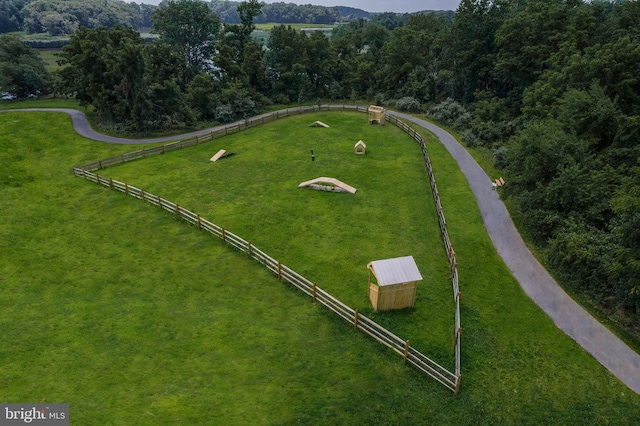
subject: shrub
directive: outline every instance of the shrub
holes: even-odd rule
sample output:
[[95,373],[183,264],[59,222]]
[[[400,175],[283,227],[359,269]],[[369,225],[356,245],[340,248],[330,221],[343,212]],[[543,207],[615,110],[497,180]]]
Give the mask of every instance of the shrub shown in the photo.
[[329,95],[332,100],[337,100],[342,98],[342,87],[338,82],[334,81],[330,84],[329,89]]
[[507,167],[508,163],[507,158],[508,150],[505,146],[501,146],[496,149],[495,149],[493,154],[494,160],[494,164],[496,168],[503,169]]
[[273,96],[273,103],[277,104],[281,104],[283,105],[287,104],[291,102],[289,96],[283,93],[279,93]]
[[384,105],[385,101],[385,97],[384,93],[381,93],[379,92],[375,94],[374,100],[375,104],[380,106]]
[[469,147],[475,147],[477,146],[479,141],[477,136],[475,134],[471,129],[466,129],[462,134],[461,138],[464,144]]
[[462,105],[451,98],[447,98],[446,100],[430,108],[426,114],[445,124],[451,125],[453,128],[461,130],[470,127],[472,119],[471,114]]
[[229,104],[224,104],[217,107],[215,111],[215,119],[221,122],[230,122],[234,120],[235,116],[232,106]]
[[418,112],[420,109],[420,102],[416,98],[410,97],[403,97],[396,102],[396,108],[401,111],[414,112]]

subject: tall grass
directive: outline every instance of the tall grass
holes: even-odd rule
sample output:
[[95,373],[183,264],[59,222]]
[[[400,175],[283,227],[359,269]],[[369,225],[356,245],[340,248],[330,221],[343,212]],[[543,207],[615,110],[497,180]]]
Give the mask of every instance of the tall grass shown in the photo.
[[[406,364],[400,358],[284,284],[250,259],[154,207],[72,176],[71,166],[120,153],[128,149],[84,140],[73,133],[68,117],[49,113],[17,114],[0,114],[0,164],[0,177],[0,331],[0,400],[7,402],[45,401],[71,403],[72,424],[474,424],[636,424],[640,418],[640,397],[629,390],[559,330],[524,294],[499,259],[486,235],[474,200],[461,173],[444,148],[432,139],[428,144],[460,268],[463,328],[463,382],[458,397]],[[416,145],[392,127],[357,127],[363,116],[335,113],[286,119],[203,146],[104,170],[137,186],[145,186],[241,235],[351,304],[366,307],[366,261],[396,255],[397,241],[405,241],[405,254],[414,254],[426,279],[439,273],[438,253],[423,253],[438,237],[430,212],[432,202],[424,181],[412,181],[416,188],[387,185],[425,172]],[[439,323],[439,282],[423,281],[416,310],[378,317],[404,333],[416,332],[421,340],[416,346],[451,356],[452,349],[431,325]],[[354,196],[297,189],[298,172],[308,178],[331,174],[359,189]],[[214,165],[207,161],[221,147],[237,154]],[[368,143],[367,157],[355,157],[351,149],[359,138]],[[328,123],[331,129],[308,129],[305,124],[319,119]],[[357,209],[367,209],[373,216],[357,217]],[[447,279],[441,293],[452,299]],[[309,161],[312,141],[317,162]],[[412,228],[407,224],[415,218],[423,220]]]

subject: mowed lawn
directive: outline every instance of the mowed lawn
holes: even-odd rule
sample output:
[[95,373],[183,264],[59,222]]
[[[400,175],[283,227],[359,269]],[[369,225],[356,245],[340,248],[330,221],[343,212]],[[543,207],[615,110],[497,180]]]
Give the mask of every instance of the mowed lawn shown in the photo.
[[[399,336],[432,355],[445,366],[453,370],[453,295],[447,262],[426,172],[419,145],[392,124],[385,127],[369,125],[365,114],[355,113],[330,113],[298,116],[261,126],[199,146],[98,171],[102,175],[125,182],[172,201],[239,235],[352,307],[386,325]],[[418,287],[416,309],[375,315],[367,296],[368,263],[374,260],[413,255],[424,278]],[[319,177],[336,178],[356,188],[355,195],[298,188],[300,183]],[[212,164],[210,158],[221,148],[236,154]],[[361,139],[367,144],[367,155],[355,155],[354,146]],[[330,128],[308,127],[316,120],[329,124]]]
[[[564,334],[524,295],[492,248],[465,180],[442,146],[432,139],[429,146],[460,271],[462,295],[462,387],[458,396],[402,361],[398,356],[277,279],[253,260],[155,207],[73,176],[69,170],[75,165],[126,152],[133,148],[87,141],[73,134],[68,116],[50,113],[0,113],[0,360],[0,402],[70,402],[72,424],[589,424],[636,424],[640,418],[640,397],[625,387]],[[364,115],[329,113],[285,119],[204,145],[103,170],[99,173],[130,183],[180,204],[246,239],[354,307],[359,308],[447,367],[452,363],[453,306],[450,283],[419,147],[391,126],[368,126]],[[366,299],[367,261],[413,254],[423,275],[415,310],[373,315]],[[298,182],[320,176],[336,177],[359,189],[355,196],[297,189]],[[237,154],[214,165],[207,160],[221,147]],[[368,144],[365,157],[354,156],[353,145],[361,138]],[[307,128],[315,119],[329,123],[330,129]],[[311,163],[310,148],[317,158]]]

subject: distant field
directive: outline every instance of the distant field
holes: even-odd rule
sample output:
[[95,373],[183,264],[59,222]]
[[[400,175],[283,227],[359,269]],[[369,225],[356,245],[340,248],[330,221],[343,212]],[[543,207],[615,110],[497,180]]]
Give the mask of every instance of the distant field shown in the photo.
[[[424,131],[459,268],[462,297],[462,386],[458,396],[403,362],[401,358],[281,282],[257,263],[160,209],[71,175],[72,166],[137,149],[89,141],[74,134],[69,117],[53,113],[0,113],[0,164],[0,222],[0,360],[0,401],[70,402],[74,424],[319,424],[460,425],[639,424],[640,397],[624,386],[555,326],[523,292],[499,258],[486,233],[475,200],[454,160],[432,135]],[[376,319],[444,364],[452,358],[452,297],[446,261],[438,261],[442,249],[421,153],[414,141],[391,126],[368,126],[364,115],[325,113],[284,119],[210,143],[106,169],[101,173],[153,191],[237,233],[353,306],[366,310],[366,261],[398,254],[414,254],[425,280],[420,285],[417,309],[376,315]],[[359,189],[354,196],[298,189],[300,179],[331,174]],[[214,164],[207,160],[221,147],[237,154]],[[360,158],[351,151],[358,138],[367,142],[368,154]],[[306,127],[317,119],[333,126],[328,129]],[[309,148],[315,148],[316,162],[311,162]]]
[[303,24],[299,23],[291,24],[267,23],[263,24],[256,24],[256,29],[261,30],[269,31],[275,26],[283,25],[286,27],[290,26],[297,30],[301,30],[307,28],[321,28],[326,31],[331,31],[336,25],[320,24]]
[[44,61],[46,66],[46,69],[50,72],[54,71],[61,68],[56,61],[59,59],[57,56],[61,51],[61,49],[38,49],[40,55]]
[[256,24],[256,29],[252,34],[252,38],[256,41],[263,44],[267,44],[270,36],[270,33],[273,27],[282,25],[289,26],[299,31],[304,31],[308,34],[316,30],[321,31],[329,38],[334,27],[333,25],[319,24],[284,24],[268,23],[266,24]]
[[[26,41],[32,41],[37,45],[47,64],[47,69],[51,71],[58,68],[54,57],[47,52],[55,52],[61,50],[58,46],[51,48],[46,46],[63,42],[68,42],[70,36],[51,36],[45,33],[41,34],[13,33]],[[252,38],[256,41],[266,45],[269,38],[270,32],[273,27],[282,24],[268,23],[266,24],[256,24],[256,29],[252,34]],[[323,32],[329,37],[334,27],[333,25],[319,24],[285,24],[285,26],[290,26],[299,31],[304,30],[309,33],[318,30]],[[149,32],[140,32],[141,36],[147,41],[159,38],[158,34],[153,34]]]
[[[52,48],[42,47],[38,47],[37,49],[45,63],[47,70],[50,72],[60,69],[60,66],[56,63],[59,58],[55,56],[63,50],[59,47]],[[67,42],[70,38],[67,36],[53,37],[46,34],[35,34],[15,33],[20,35],[23,40],[37,41],[41,44],[54,43],[62,41]],[[144,40],[150,40],[158,38],[158,34],[144,33],[140,33]]]

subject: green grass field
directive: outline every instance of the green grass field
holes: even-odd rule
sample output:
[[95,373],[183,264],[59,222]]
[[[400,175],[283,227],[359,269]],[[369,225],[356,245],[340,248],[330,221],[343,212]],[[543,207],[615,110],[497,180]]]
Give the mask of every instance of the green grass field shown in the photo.
[[327,37],[331,37],[331,32],[335,26],[327,24],[287,24],[267,23],[262,24],[256,24],[256,28],[251,35],[254,41],[267,45],[271,31],[275,26],[285,25],[285,27],[291,26],[294,30],[300,31],[304,30],[309,35],[315,31],[322,31]]
[[256,29],[264,31],[270,31],[273,27],[283,25],[286,27],[290,26],[295,29],[298,30],[313,28],[321,28],[327,30],[333,29],[336,25],[322,24],[307,24],[301,23],[289,24],[267,23],[261,24],[255,24]]
[[46,66],[47,71],[52,72],[61,68],[57,62],[59,59],[57,55],[61,52],[61,49],[38,49],[41,57],[45,63],[45,68]]
[[[55,113],[0,114],[0,289],[0,384],[0,402],[70,402],[72,424],[435,424],[637,424],[640,419],[640,397],[620,383],[553,324],[524,294],[492,248],[467,183],[444,148],[431,137],[428,145],[459,265],[462,295],[462,386],[458,397],[405,363],[396,355],[277,279],[257,263],[154,206],[72,176],[70,169],[76,165],[136,149],[83,140],[72,131],[69,117]],[[243,237],[351,305],[366,310],[366,261],[398,255],[414,254],[424,277],[415,311],[371,315],[437,361],[452,363],[452,297],[425,172],[417,145],[392,126],[369,127],[363,114],[325,113],[285,119],[207,144],[103,170],[100,174],[122,180],[170,199]],[[297,189],[298,182],[322,175],[334,176],[359,189],[354,196]],[[221,147],[237,154],[214,165],[207,160]],[[367,157],[353,156],[353,144],[361,138],[368,144]],[[332,125],[329,129],[307,128],[316,119]],[[314,148],[317,160],[312,164],[308,149]]]

